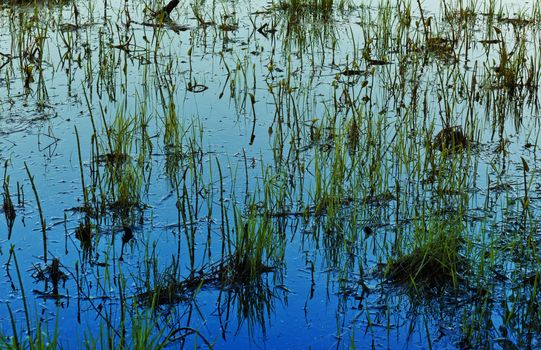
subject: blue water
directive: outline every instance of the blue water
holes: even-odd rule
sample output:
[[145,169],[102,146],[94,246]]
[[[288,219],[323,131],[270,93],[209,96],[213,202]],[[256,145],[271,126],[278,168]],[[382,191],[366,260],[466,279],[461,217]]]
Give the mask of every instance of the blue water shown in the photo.
[[[12,335],[9,305],[21,334],[27,332],[20,283],[25,290],[33,331],[41,320],[52,330],[58,325],[59,341],[65,348],[79,348],[111,326],[119,332],[121,312],[126,312],[130,340],[130,319],[140,314],[159,325],[151,333],[159,338],[177,328],[171,348],[205,346],[204,338],[218,349],[257,348],[273,349],[382,348],[455,348],[463,346],[467,327],[486,316],[485,332],[471,335],[472,344],[504,348],[506,343],[538,345],[536,338],[527,338],[528,313],[517,321],[505,312],[504,301],[520,310],[534,301],[519,299],[531,292],[515,274],[529,274],[534,268],[520,261],[521,244],[505,235],[520,229],[520,200],[524,198],[522,156],[529,166],[530,211],[535,214],[539,207],[535,145],[539,128],[537,107],[527,100],[508,98],[499,105],[490,103],[491,85],[484,82],[498,57],[496,49],[478,43],[467,53],[459,51],[457,66],[434,59],[406,81],[417,77],[427,97],[435,135],[442,127],[440,95],[445,94],[452,106],[453,122],[464,126],[474,120],[479,131],[469,164],[462,169],[466,174],[466,200],[448,199],[451,206],[459,203],[468,209],[461,219],[472,244],[464,249],[478,269],[484,260],[480,257],[486,248],[496,244],[505,254],[486,265],[511,277],[513,282],[496,283],[484,312],[476,312],[476,280],[460,290],[421,300],[384,279],[382,271],[398,230],[412,232],[411,222],[417,219],[415,208],[430,209],[437,201],[416,182],[409,182],[416,161],[395,158],[400,146],[417,147],[423,157],[422,135],[394,136],[407,123],[395,104],[399,99],[387,85],[399,68],[396,52],[371,52],[391,61],[392,65],[368,67],[368,75],[348,77],[339,74],[355,60],[360,63],[367,33],[375,36],[379,24],[386,23],[377,4],[353,3],[335,10],[329,19],[305,14],[293,28],[285,12],[271,12],[272,3],[254,2],[197,3],[204,19],[218,22],[205,28],[199,25],[189,4],[182,4],[171,15],[176,22],[189,28],[175,33],[172,27],[155,28],[145,25],[144,2],[115,2],[105,5],[82,2],[64,4],[1,6],[0,21],[0,77],[0,160],[6,163],[9,187],[17,214],[10,239],[4,217],[0,214],[0,260],[5,269],[0,285],[6,291],[0,299],[0,333]],[[380,142],[390,147],[381,160],[381,188],[394,192],[397,183],[410,194],[398,208],[396,199],[359,207],[344,205],[341,224],[330,228],[324,218],[297,216],[314,197],[317,147],[308,140],[310,126],[318,127],[337,115],[336,127],[342,128],[355,111],[335,110],[334,103],[346,90],[360,93],[362,80],[369,79],[370,103],[356,107],[382,129]],[[246,193],[261,202],[264,174],[277,177],[270,185],[286,182],[290,197],[273,210],[286,216],[270,221],[277,238],[275,247],[283,262],[273,271],[262,275],[258,284],[221,289],[207,284],[186,300],[159,308],[153,314],[136,298],[147,279],[152,282],[176,261],[182,278],[190,273],[189,238],[192,228],[195,236],[195,269],[208,266],[220,260],[222,241],[221,195],[232,226],[234,206],[243,211]],[[141,125],[132,120],[125,123],[134,136],[125,150],[141,179],[137,193],[144,207],[135,208],[130,225],[135,237],[122,246],[122,220],[112,211],[92,222],[93,248],[87,257],[75,233],[85,216],[77,209],[84,204],[75,127],[78,131],[86,186],[90,185],[95,164],[92,160],[92,121],[96,127],[102,154],[107,152],[106,125],[111,128],[120,114],[127,118],[145,115],[147,136],[152,148],[141,163],[136,163],[144,147]],[[26,163],[34,179],[46,223],[48,262],[57,257],[68,279],[59,289],[60,298],[49,298],[52,286],[31,276],[43,265],[43,244],[38,208],[25,167]],[[482,100],[468,117],[468,101],[451,87],[439,83],[438,71],[451,81],[454,73],[470,82],[476,61]],[[168,159],[163,126],[172,100],[180,126],[184,157]],[[171,163],[181,165],[176,175],[181,179],[191,159],[199,159],[183,179],[194,217],[189,223],[179,218],[175,182],[166,170]],[[537,65],[538,27],[527,27],[527,51]],[[516,28],[510,24],[498,24],[512,48]],[[426,2],[425,16],[441,17],[441,5]],[[78,6],[80,28],[72,32],[61,24],[74,24],[73,5]],[[474,39],[485,39],[483,16],[478,16]],[[515,16],[520,7],[503,3],[504,16]],[[219,29],[220,20],[239,24],[234,32]],[[266,23],[278,30],[265,36],[255,29]],[[21,26],[33,16],[40,17],[26,35]],[[23,279],[19,281],[9,248],[13,247]],[[188,83],[204,85],[207,89],[199,94],[187,90]],[[503,182],[511,188],[501,193],[489,188]],[[291,161],[293,145],[302,149],[296,162]],[[44,47],[36,51],[35,35],[44,37]],[[369,171],[361,170],[368,177],[355,179],[366,190]],[[532,218],[529,228],[536,241],[537,223]],[[413,21],[421,20],[416,4],[412,4]],[[223,175],[223,194],[220,190],[218,163]],[[25,67],[31,67],[33,80],[28,82]],[[405,101],[414,102],[407,84]],[[423,115],[408,116],[423,125]],[[41,68],[32,56],[43,55]],[[22,186],[21,201],[17,200],[17,185]],[[423,36],[411,26],[411,37]],[[128,42],[128,52],[115,46]],[[494,152],[503,143],[507,152]],[[375,234],[362,233],[368,225]],[[370,292],[362,293],[362,280]],[[365,194],[353,194],[359,202]],[[250,94],[256,99],[253,111]],[[107,172],[102,162],[97,169]]]

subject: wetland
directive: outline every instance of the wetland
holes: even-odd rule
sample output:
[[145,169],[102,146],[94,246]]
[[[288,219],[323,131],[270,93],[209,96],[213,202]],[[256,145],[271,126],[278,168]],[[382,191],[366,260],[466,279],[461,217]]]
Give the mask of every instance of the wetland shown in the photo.
[[504,0],[373,0],[292,0],[92,1],[88,0],[0,1],[0,161],[2,172],[0,231],[0,349],[276,349],[524,349],[541,347],[541,298],[538,291],[541,273],[541,184],[538,151],[540,129],[541,3]]

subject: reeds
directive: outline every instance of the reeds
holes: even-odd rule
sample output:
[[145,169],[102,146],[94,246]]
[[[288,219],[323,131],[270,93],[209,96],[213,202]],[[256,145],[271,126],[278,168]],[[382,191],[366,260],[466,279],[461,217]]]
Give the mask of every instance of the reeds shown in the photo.
[[[102,24],[95,24],[92,3],[83,11],[80,3],[60,9],[35,7],[34,16],[23,12],[10,23],[11,52],[0,55],[1,87],[17,107],[23,104],[13,92],[17,89],[42,112],[55,99],[48,76],[62,76],[71,96],[84,95],[86,106],[76,120],[75,136],[60,135],[63,143],[69,138],[78,146],[69,151],[61,144],[60,155],[72,154],[74,166],[65,171],[77,189],[68,209],[55,206],[54,186],[43,195],[44,182],[23,163],[37,204],[45,264],[36,265],[36,280],[51,284],[58,303],[70,289],[79,320],[92,311],[97,315],[84,336],[87,347],[162,348],[168,345],[223,347],[236,331],[258,341],[274,331],[273,316],[302,299],[306,316],[319,300],[326,300],[327,310],[316,310],[333,320],[337,340],[350,339],[351,347],[362,346],[357,328],[368,329],[373,339],[395,339],[413,346],[401,325],[412,315],[409,333],[419,332],[423,347],[435,346],[441,314],[453,327],[452,336],[473,347],[536,346],[531,336],[538,329],[538,211],[536,167],[539,61],[537,24],[539,8],[513,15],[495,1],[442,2],[442,13],[434,13],[420,1],[381,1],[375,6],[350,6],[339,2],[294,0],[246,14],[237,4],[195,3],[184,10],[189,26],[178,26],[169,18],[137,18],[138,5],[122,9],[113,20],[105,6]],[[3,208],[12,243],[22,245],[15,218],[30,221],[16,171],[4,172]],[[40,320],[32,333],[31,306],[13,250],[25,312],[26,334],[18,330],[19,317],[9,309],[12,338],[1,337],[8,348],[45,346]],[[54,213],[64,209],[65,244],[60,250]],[[58,346],[64,332],[59,324],[49,337],[51,346]],[[49,134],[61,132],[62,123],[52,119]],[[169,15],[176,2],[156,5]],[[37,21],[42,13],[55,16],[50,22]],[[73,241],[72,253],[59,257]],[[17,207],[11,184],[17,182]],[[238,330],[228,328],[235,319]]]

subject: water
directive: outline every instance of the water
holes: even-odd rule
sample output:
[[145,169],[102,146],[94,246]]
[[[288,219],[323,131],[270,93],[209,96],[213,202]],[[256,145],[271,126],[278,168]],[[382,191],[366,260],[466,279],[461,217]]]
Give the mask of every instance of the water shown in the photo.
[[[404,14],[408,4],[335,3],[333,12],[321,8],[298,10],[262,2],[199,2],[179,5],[171,16],[175,23],[154,27],[143,2],[97,4],[77,1],[60,4],[2,4],[0,15],[0,104],[1,160],[7,165],[5,180],[15,206],[16,217],[10,237],[4,217],[0,259],[5,270],[0,310],[1,334],[13,334],[8,305],[21,335],[27,331],[22,288],[30,311],[31,335],[42,321],[51,335],[57,324],[61,346],[75,348],[104,339],[108,331],[117,346],[125,326],[128,349],[137,347],[131,335],[141,332],[143,318],[157,340],[171,334],[171,348],[213,345],[217,348],[429,348],[537,346],[536,266],[540,185],[536,178],[538,119],[538,5],[497,4],[491,18],[489,4],[479,3],[472,14],[449,11],[454,17],[446,22],[440,2],[423,2],[423,19],[415,2],[411,4],[411,22]],[[385,273],[388,263],[423,246],[438,229],[450,236],[459,230],[463,242],[458,253],[467,260],[458,285],[422,290],[390,282]],[[228,259],[227,253],[244,244],[235,238],[248,227],[272,240],[263,253],[267,269],[247,281],[221,281],[209,272]],[[33,177],[46,224],[47,263],[58,257],[67,280],[53,294],[51,281],[40,280],[39,271],[46,269],[39,211],[25,165]],[[444,157],[429,144],[445,126],[460,126],[472,141],[468,149]],[[159,284],[164,288],[174,279],[175,300],[149,311],[142,294]],[[505,86],[505,74],[496,74],[505,52],[509,61],[519,65],[516,88]],[[76,231],[88,219],[92,240],[85,244]],[[82,211],[85,201],[81,173],[92,210]],[[433,39],[431,48],[425,45],[425,22]],[[17,276],[12,247],[21,272],[20,282]],[[527,60],[515,62],[522,49]],[[524,23],[512,20],[520,17],[534,20]],[[528,70],[533,72],[528,92]],[[488,44],[479,40],[505,40]]]

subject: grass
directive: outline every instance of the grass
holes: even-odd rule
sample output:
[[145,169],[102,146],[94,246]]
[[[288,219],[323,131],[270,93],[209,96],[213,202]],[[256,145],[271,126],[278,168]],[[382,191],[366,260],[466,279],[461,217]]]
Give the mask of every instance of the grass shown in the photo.
[[[317,301],[325,298],[340,347],[362,345],[356,327],[368,329],[374,339],[383,335],[411,344],[414,331],[428,339],[421,346],[435,347],[440,314],[453,325],[452,335],[471,347],[526,347],[537,327],[538,279],[536,151],[538,126],[535,122],[539,75],[537,10],[513,15],[495,1],[444,3],[442,13],[432,13],[421,1],[383,1],[371,7],[343,3],[298,0],[281,2],[247,14],[229,4],[201,3],[167,12],[167,23],[147,23],[140,2],[111,15],[108,8],[81,10],[82,3],[61,7],[35,5],[32,12],[10,3],[10,52],[3,55],[1,88],[14,108],[48,110],[57,97],[51,91],[60,78],[83,111],[77,118],[73,149],[73,173],[78,187],[72,208],[64,214],[65,244],[60,248],[50,187],[39,179],[40,165],[29,161],[24,179],[13,171],[4,174],[3,207],[12,242],[20,246],[19,218],[28,224],[39,214],[44,262],[34,274],[40,283],[52,283],[56,297],[77,290],[71,302],[84,317],[92,311],[98,318],[84,336],[86,347],[152,348],[227,345],[229,334],[246,332],[251,341],[275,333],[271,319],[302,297],[306,316]],[[25,310],[25,331],[17,329],[21,318],[9,310],[12,329],[0,338],[6,348],[52,348],[64,345],[61,323],[49,330],[46,322],[31,319],[16,256],[12,250]],[[32,187],[37,213],[25,209],[18,181]],[[182,29],[171,19],[179,14],[190,25]],[[408,330],[401,327],[407,315],[418,315]],[[51,120],[55,133],[62,131],[62,122]],[[17,183],[17,207],[9,183]],[[12,156],[13,169],[22,168]],[[432,302],[442,310],[429,309]]]
[[436,227],[431,230],[442,230],[433,234],[429,232],[425,235],[433,237],[424,239],[421,246],[416,246],[408,253],[397,257],[390,262],[385,276],[394,282],[404,284],[410,284],[417,289],[423,289],[452,287],[457,290],[465,280],[464,274],[468,269],[468,261],[461,253],[464,244],[463,240],[460,236],[460,232],[452,232],[459,227]]

